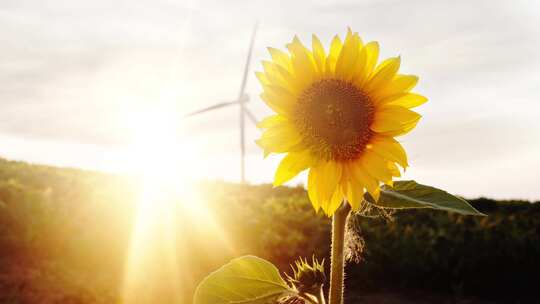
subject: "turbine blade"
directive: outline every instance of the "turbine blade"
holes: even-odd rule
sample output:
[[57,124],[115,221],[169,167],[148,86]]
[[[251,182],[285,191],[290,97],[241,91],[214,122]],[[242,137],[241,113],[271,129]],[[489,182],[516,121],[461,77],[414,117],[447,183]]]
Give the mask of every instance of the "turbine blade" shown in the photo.
[[190,117],[213,110],[225,107],[232,105],[238,104],[240,102],[238,101],[234,101],[230,102],[224,102],[216,104],[212,106],[207,107],[184,115],[184,118]]
[[245,89],[249,72],[249,70],[255,39],[256,34],[258,26],[258,21],[254,26],[252,34],[246,61],[244,69],[244,72],[240,89],[238,97],[239,100],[241,100],[244,94]]
[[244,108],[244,110],[246,114],[250,120],[254,125],[257,125],[257,120],[253,113],[246,108]]

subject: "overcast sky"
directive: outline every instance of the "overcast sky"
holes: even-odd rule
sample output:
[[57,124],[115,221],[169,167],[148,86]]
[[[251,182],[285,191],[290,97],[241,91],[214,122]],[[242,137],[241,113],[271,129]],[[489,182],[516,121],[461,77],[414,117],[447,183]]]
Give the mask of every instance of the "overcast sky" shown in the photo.
[[[235,98],[238,92],[251,30],[256,19],[260,22],[247,90],[251,97],[249,107],[259,120],[270,112],[257,97],[261,90],[252,71],[261,69],[260,60],[268,58],[266,46],[282,47],[296,34],[309,45],[312,32],[318,34],[327,45],[334,33],[345,34],[347,26],[360,33],[364,41],[378,40],[384,57],[402,55],[402,72],[420,75],[419,91],[431,100],[417,110],[424,116],[416,131],[400,139],[409,152],[411,167],[405,176],[469,197],[484,196],[499,198],[540,199],[540,1],[374,1],[187,1],[149,0],[145,1],[1,0],[0,5],[0,156],[40,163],[114,171],[127,143],[132,125],[123,122],[133,113],[145,113],[160,107],[179,117],[195,109]],[[181,142],[197,154],[201,166],[193,176],[238,181],[238,109],[228,108],[182,122]],[[261,133],[250,124],[247,132],[248,152],[247,177],[253,183],[270,181],[280,156],[262,160],[262,153],[253,142]],[[152,122],[139,114],[140,125]]]

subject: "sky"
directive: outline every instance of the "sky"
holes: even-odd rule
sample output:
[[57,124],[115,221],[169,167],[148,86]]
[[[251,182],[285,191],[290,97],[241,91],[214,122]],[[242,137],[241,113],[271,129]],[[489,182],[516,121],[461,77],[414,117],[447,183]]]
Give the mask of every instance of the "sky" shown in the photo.
[[[141,1],[1,0],[0,8],[0,156],[29,162],[123,173],[130,158],[142,149],[154,156],[174,154],[189,161],[184,174],[197,178],[239,181],[239,149],[238,108],[232,107],[185,119],[182,115],[214,103],[233,100],[237,97],[252,28],[256,20],[260,22],[248,80],[249,108],[259,120],[271,112],[258,97],[261,89],[254,76],[254,70],[261,70],[260,60],[269,58],[266,46],[282,48],[296,35],[309,46],[313,32],[327,45],[334,34],[345,35],[348,26],[361,35],[364,41],[376,40],[380,43],[382,57],[401,55],[403,73],[419,75],[421,81],[415,90],[429,98],[429,102],[417,109],[423,116],[418,128],[400,140],[408,151],[411,166],[403,176],[468,197],[540,199],[540,1],[389,1],[189,1],[147,0]],[[247,180],[252,183],[270,182],[281,156],[276,155],[263,159],[262,152],[254,143],[261,132],[247,121]],[[169,121],[174,121],[174,135],[167,137],[175,149],[155,143],[158,127]],[[142,132],[149,141],[132,145]],[[304,175],[290,182],[293,186],[305,180]]]

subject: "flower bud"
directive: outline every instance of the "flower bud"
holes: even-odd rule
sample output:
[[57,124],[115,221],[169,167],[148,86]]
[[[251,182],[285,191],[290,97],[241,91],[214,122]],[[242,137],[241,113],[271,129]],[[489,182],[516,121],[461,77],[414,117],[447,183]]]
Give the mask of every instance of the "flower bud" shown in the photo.
[[293,276],[288,276],[290,283],[301,293],[306,293],[310,294],[315,295],[319,294],[321,288],[326,280],[326,277],[324,271],[324,261],[320,262],[313,257],[311,264],[305,259],[300,258],[299,260],[295,261],[295,266],[297,267],[291,266],[293,272]]

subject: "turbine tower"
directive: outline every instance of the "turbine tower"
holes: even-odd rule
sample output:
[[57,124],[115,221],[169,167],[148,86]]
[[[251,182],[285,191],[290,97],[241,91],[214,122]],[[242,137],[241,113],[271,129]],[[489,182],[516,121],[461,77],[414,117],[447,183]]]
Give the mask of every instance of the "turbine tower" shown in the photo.
[[238,105],[239,111],[239,124],[240,146],[240,170],[241,184],[245,183],[245,119],[246,115],[255,125],[257,121],[254,115],[247,109],[246,104],[249,100],[249,96],[245,92],[250,65],[258,24],[256,22],[252,33],[247,56],[244,68],[243,75],[239,92],[237,99],[232,101],[218,103],[212,106],[197,110],[186,115],[183,117],[190,117],[221,108],[233,105]]

